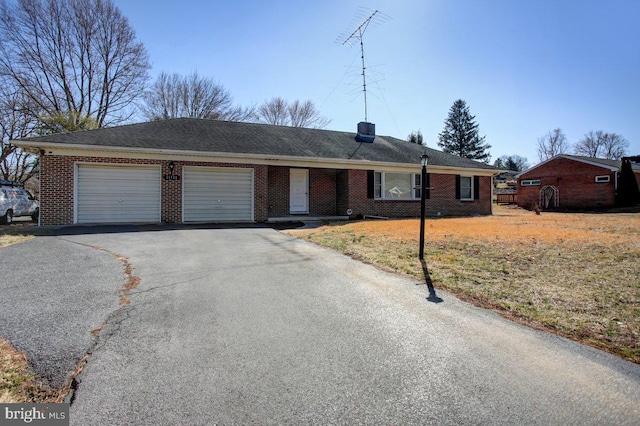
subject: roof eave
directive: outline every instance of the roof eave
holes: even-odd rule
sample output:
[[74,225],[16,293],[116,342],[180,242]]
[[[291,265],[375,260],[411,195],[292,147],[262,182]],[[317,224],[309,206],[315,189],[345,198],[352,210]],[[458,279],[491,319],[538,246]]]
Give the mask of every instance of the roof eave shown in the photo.
[[[232,162],[254,164],[268,164],[275,163],[283,165],[316,164],[330,168],[355,169],[389,168],[394,169],[420,169],[420,164],[389,162],[318,157],[312,157],[239,153],[217,152],[183,150],[152,148],[142,148],[115,146],[103,146],[79,144],[68,144],[53,142],[16,140],[11,143],[33,152],[52,150],[57,151],[84,151],[141,154],[146,154],[160,156],[172,156],[195,157],[214,159],[222,159],[226,162]],[[500,170],[455,166],[428,165],[429,170],[447,173],[461,172],[491,176],[500,172]]]
[[553,160],[560,158],[581,162],[587,164],[594,166],[603,168],[609,170],[613,172],[620,169],[615,167],[610,166],[594,161],[589,161],[585,159],[566,154],[559,154],[538,164],[526,170],[515,176],[518,180],[522,175],[538,168],[544,165]]

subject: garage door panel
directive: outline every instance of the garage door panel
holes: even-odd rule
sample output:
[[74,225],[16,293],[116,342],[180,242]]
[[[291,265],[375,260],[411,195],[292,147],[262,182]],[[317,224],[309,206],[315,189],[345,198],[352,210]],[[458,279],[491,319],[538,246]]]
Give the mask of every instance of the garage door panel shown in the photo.
[[118,166],[86,165],[78,165],[77,190],[77,223],[125,223],[160,222],[161,176],[160,167]]
[[253,221],[253,169],[239,169],[227,168],[223,169],[205,168],[185,168],[183,174],[183,221],[188,222],[220,222],[231,221],[240,222]]

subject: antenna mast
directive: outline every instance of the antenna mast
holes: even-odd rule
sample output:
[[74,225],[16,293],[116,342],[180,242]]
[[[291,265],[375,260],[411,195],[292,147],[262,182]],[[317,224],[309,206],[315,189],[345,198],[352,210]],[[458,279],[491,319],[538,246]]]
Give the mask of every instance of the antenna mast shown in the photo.
[[369,25],[374,19],[381,17],[385,20],[391,19],[378,10],[373,10],[357,27],[356,29],[347,36],[342,36],[337,40],[342,40],[342,45],[349,44],[355,44],[356,40],[359,41],[361,53],[362,71],[362,83],[364,98],[364,119],[367,123],[368,110],[367,109],[367,96],[366,73],[366,69],[364,51],[363,36]]

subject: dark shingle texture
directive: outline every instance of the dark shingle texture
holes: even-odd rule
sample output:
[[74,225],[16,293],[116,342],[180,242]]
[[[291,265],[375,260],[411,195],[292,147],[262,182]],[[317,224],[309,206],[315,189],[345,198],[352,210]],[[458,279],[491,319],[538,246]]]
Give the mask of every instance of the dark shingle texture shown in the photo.
[[[587,161],[592,163],[601,164],[605,166],[619,169],[621,166],[621,160],[615,160],[599,158],[596,158],[584,156],[570,155],[566,155],[566,157],[573,158],[580,160]],[[632,169],[635,171],[640,171],[640,166],[636,164],[632,164]]]
[[[259,124],[198,119],[179,118],[100,129],[58,134],[26,139],[31,142],[41,142],[49,144],[86,145],[125,149],[130,148],[156,149],[210,153],[249,154],[278,157],[303,157],[342,160],[362,160],[408,164],[419,164],[424,150],[423,146],[386,136],[377,136],[372,144],[355,142],[355,133]],[[430,157],[429,165],[494,170],[499,170],[490,165],[427,148],[427,153]]]

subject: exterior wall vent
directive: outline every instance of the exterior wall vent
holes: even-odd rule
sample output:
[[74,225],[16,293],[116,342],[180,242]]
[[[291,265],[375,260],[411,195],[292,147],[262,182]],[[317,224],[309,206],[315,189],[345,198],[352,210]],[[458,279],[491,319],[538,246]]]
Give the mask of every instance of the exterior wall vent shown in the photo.
[[366,143],[372,143],[375,138],[375,124],[367,122],[359,122],[357,126],[357,133],[355,139],[356,141]]

